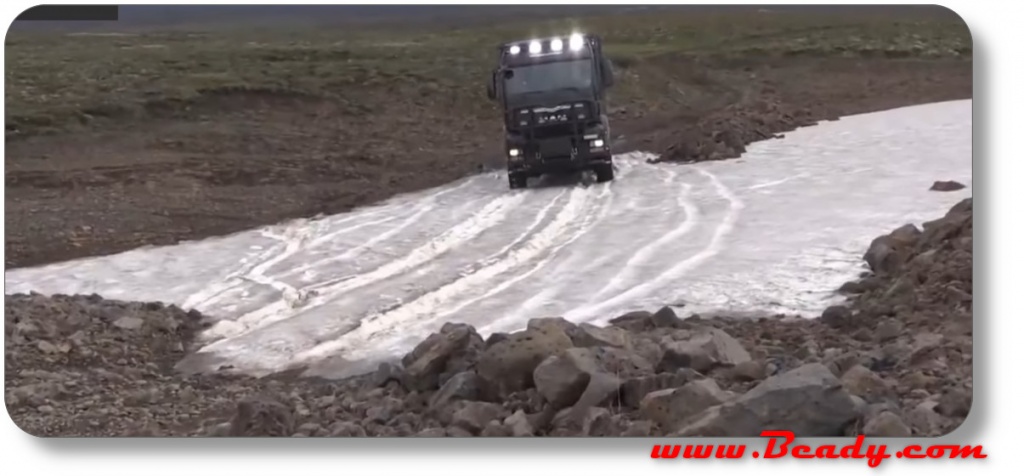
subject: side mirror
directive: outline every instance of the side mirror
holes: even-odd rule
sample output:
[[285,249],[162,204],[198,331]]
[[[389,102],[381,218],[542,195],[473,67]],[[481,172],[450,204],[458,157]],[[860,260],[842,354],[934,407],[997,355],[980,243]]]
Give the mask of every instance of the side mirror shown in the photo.
[[487,95],[490,100],[496,100],[496,94],[495,81],[496,73],[493,71],[487,85]]
[[601,73],[602,85],[605,89],[610,88],[615,84],[614,75],[611,63],[608,58],[603,58],[601,62]]

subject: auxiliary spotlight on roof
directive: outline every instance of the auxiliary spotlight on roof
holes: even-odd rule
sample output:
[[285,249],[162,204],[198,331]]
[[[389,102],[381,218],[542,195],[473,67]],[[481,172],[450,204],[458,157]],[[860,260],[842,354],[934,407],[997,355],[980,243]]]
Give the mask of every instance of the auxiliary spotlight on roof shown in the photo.
[[584,40],[583,36],[577,33],[575,33],[570,36],[569,43],[570,50],[575,51],[581,50],[584,44]]
[[541,48],[541,43],[535,40],[530,43],[529,48],[529,52],[532,54],[538,54],[541,52],[542,46]]
[[556,38],[552,40],[551,40],[550,44],[551,50],[556,52],[561,51],[562,51],[563,47],[563,42],[560,38]]
[[514,45],[509,48],[509,53],[513,55],[517,55],[520,53],[521,49],[519,45]]

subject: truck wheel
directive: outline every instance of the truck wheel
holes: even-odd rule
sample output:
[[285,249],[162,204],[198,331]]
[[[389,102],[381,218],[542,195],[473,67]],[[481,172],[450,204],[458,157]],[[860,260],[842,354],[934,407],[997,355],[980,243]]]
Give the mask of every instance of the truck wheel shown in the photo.
[[508,175],[509,185],[510,189],[517,189],[526,188],[527,184],[527,178],[524,174],[514,173],[509,173]]
[[608,182],[614,180],[614,169],[612,163],[603,163],[595,166],[594,170],[596,177],[597,182],[600,183]]

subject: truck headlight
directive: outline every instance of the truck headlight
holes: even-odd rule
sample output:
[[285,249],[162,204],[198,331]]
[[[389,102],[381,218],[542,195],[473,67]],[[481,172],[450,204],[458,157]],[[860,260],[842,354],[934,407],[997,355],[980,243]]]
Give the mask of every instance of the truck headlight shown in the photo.
[[584,42],[584,38],[579,33],[575,33],[570,36],[569,41],[569,46],[570,50],[575,51],[579,51],[583,46]]
[[592,147],[595,148],[599,148],[604,147],[604,143],[603,139],[597,139],[592,141]]
[[515,148],[511,149],[508,152],[509,157],[518,157],[520,154],[520,150]]

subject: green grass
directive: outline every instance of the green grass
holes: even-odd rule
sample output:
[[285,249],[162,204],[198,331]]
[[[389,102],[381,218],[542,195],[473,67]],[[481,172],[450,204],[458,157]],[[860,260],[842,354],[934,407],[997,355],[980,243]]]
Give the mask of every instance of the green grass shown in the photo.
[[[494,66],[495,46],[509,40],[576,30],[594,32],[603,36],[608,54],[621,69],[664,55],[777,55],[971,57],[971,41],[966,27],[956,19],[891,19],[880,17],[762,14],[728,14],[684,15],[659,13],[652,15],[598,17],[570,20],[566,19],[438,31],[427,30],[321,29],[281,31],[271,29],[207,31],[201,33],[155,32],[130,36],[77,36],[13,32],[7,37],[5,80],[6,119],[24,133],[52,132],[87,123],[97,117],[131,117],[145,114],[145,104],[201,98],[205,91],[233,88],[272,90],[284,93],[316,95],[346,103],[356,113],[382,97],[455,101],[454,106],[470,111],[485,111],[489,106],[481,97],[488,71]],[[644,95],[641,85],[625,82],[621,96]]]

